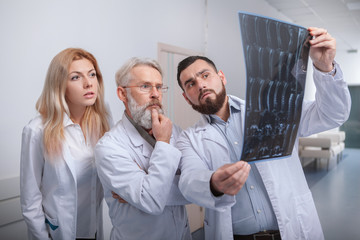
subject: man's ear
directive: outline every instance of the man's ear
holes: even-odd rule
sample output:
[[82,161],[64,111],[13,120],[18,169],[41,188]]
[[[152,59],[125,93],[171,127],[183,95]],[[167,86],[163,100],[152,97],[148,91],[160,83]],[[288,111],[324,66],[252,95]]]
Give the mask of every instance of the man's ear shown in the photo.
[[118,86],[117,91],[118,98],[125,103],[127,103],[128,100],[127,99],[126,89],[120,86]]
[[129,109],[128,104],[128,100],[127,93],[126,89],[120,86],[117,89],[117,93],[118,97],[123,103],[125,107],[125,110],[129,117],[132,118],[132,116]]
[[185,99],[190,106],[191,104],[191,103],[189,99],[187,97],[184,91],[182,94]]
[[227,82],[225,75],[222,71],[223,70],[219,70],[218,75],[222,81],[225,86]]

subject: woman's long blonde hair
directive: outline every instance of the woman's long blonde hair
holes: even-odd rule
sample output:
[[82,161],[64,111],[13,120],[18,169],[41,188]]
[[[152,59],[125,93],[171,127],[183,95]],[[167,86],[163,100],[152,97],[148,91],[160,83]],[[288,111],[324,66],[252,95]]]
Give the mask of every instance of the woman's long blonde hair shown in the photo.
[[80,48],[68,48],[57,54],[52,60],[49,66],[43,90],[36,104],[36,108],[42,117],[44,128],[43,140],[46,152],[51,156],[60,154],[62,150],[62,144],[65,139],[63,120],[66,113],[70,118],[71,116],[65,97],[66,85],[68,78],[68,70],[72,62],[76,60],[85,59],[89,60],[93,65],[96,72],[98,83],[98,95],[94,104],[87,107],[81,122],[80,124],[85,137],[89,141],[94,145],[99,138],[107,131],[109,130],[108,115],[104,101],[104,87],[102,75],[96,60],[92,54]]

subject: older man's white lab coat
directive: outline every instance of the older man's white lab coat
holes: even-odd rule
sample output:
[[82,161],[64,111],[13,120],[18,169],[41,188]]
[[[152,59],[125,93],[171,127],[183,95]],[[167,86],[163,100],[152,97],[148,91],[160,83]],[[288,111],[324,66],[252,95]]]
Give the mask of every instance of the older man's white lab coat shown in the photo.
[[[231,162],[227,144],[221,134],[209,124],[203,115],[201,120],[192,127],[183,132],[179,138],[177,146],[183,154],[180,166],[182,172],[179,184],[179,188],[185,197],[190,201],[206,207],[205,226],[205,238],[214,240],[233,239],[231,207],[235,202],[235,197],[224,195],[220,197],[214,197],[210,190],[209,184],[212,173],[220,167]],[[305,239],[312,240],[318,240],[324,238],[319,220],[311,193],[308,187],[298,155],[297,140],[291,156],[283,159],[262,162],[256,163],[275,213],[282,239],[287,240]],[[315,102],[304,102],[301,120],[297,136],[307,136],[314,133],[337,127],[343,123],[349,116],[351,101],[347,85],[343,80],[340,68],[336,65],[337,71],[335,77],[314,70],[314,78],[317,89]],[[240,104],[242,113],[242,123],[244,123],[245,107],[245,102],[233,96],[228,96]]]
[[[154,149],[147,141],[145,141],[124,114],[122,119],[99,141],[95,149],[95,155],[99,178],[103,185],[105,198],[109,208],[109,213],[113,227],[111,234],[111,239],[123,239],[130,240],[147,239],[151,240],[170,239],[178,240],[191,239],[185,206],[188,203],[181,194],[177,185],[179,178],[176,174],[181,155],[180,151],[173,146],[181,130],[174,126],[170,144],[160,141],[156,142]],[[112,190],[129,203],[120,203],[112,197]]]

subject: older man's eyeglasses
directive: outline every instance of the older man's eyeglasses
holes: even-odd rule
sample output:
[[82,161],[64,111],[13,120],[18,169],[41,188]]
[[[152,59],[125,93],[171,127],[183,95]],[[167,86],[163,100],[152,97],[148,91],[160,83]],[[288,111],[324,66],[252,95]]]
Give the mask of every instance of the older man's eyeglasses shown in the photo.
[[155,87],[158,92],[162,92],[163,93],[167,92],[168,88],[168,86],[162,85],[158,85],[154,86],[150,84],[140,84],[142,85],[134,86],[127,86],[122,88],[130,88],[135,87],[140,88],[138,89],[142,92],[150,93],[153,89]]

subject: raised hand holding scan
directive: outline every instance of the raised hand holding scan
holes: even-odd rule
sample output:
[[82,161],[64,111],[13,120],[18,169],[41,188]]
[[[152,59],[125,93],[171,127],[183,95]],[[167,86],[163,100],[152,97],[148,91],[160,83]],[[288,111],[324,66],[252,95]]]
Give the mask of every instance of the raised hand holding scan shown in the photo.
[[310,35],[314,37],[310,42],[311,45],[310,50],[310,56],[316,68],[324,72],[330,72],[333,68],[333,62],[335,57],[336,51],[336,40],[328,33],[326,29],[311,27],[307,29],[309,30]]

